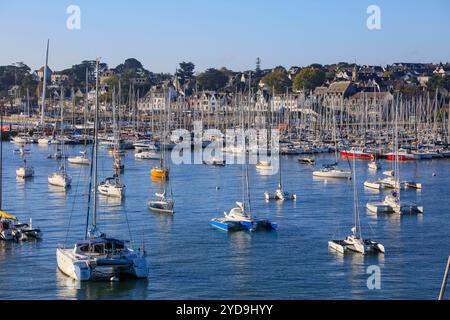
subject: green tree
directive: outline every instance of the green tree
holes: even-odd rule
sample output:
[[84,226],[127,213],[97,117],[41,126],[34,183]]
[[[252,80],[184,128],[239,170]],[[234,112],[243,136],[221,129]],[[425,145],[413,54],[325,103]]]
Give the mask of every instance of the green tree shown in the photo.
[[443,77],[440,75],[435,74],[429,79],[427,84],[428,88],[433,89],[431,90],[442,89],[450,90],[450,75],[447,75]]
[[195,66],[194,63],[190,62],[186,62],[182,61],[184,62],[179,63],[179,67],[180,67],[177,71],[177,75],[181,83],[182,85],[193,78]]
[[295,90],[313,90],[324,83],[326,75],[325,72],[320,69],[313,67],[309,67],[301,70],[294,79],[293,84]]
[[223,68],[220,70],[214,68],[210,68],[205,71],[197,76],[197,81],[200,88],[204,90],[213,90],[217,91],[224,88],[228,82],[229,78],[227,74],[227,70]]
[[276,67],[273,71],[264,77],[263,76],[262,81],[266,87],[268,87],[271,91],[272,89],[277,93],[284,93],[286,90],[286,88],[291,88],[292,84],[284,67]]

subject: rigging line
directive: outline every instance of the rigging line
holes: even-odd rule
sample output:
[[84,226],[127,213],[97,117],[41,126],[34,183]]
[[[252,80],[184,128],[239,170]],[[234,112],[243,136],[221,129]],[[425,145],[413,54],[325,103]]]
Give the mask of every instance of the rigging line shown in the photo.
[[64,245],[66,245],[68,238],[69,233],[71,225],[72,216],[74,211],[75,205],[76,197],[78,190],[79,185],[81,178],[81,173],[82,169],[80,166],[79,171],[79,173],[77,181],[75,188],[75,194],[73,198],[72,205],[69,217],[68,225],[66,234],[64,242]]
[[126,208],[126,204],[124,204],[123,209],[125,216],[128,230],[130,238],[131,245],[133,246],[133,238],[131,233],[131,229],[130,226],[127,212]]

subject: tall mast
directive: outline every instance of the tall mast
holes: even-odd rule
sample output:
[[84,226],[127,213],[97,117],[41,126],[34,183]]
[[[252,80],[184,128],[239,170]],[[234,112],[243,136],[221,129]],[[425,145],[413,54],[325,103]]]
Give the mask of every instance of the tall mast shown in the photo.
[[64,88],[65,87],[61,86],[60,97],[59,101],[60,107],[60,134],[62,139],[64,132],[63,126],[64,118],[63,112],[64,112],[63,104],[64,106]]
[[48,59],[49,43],[49,39],[48,38],[46,50],[46,55],[44,69],[43,88],[42,100],[41,113],[41,117],[40,124],[43,125],[44,123],[45,106],[46,90],[47,69]]
[[88,68],[86,68],[86,73],[85,86],[85,90],[84,109],[84,132],[85,138],[84,136],[85,142],[85,146],[86,148],[87,140],[87,121],[88,103]]
[[358,206],[358,198],[356,184],[356,164],[355,157],[353,157],[353,168],[352,172],[353,184],[354,212],[354,216],[355,222],[354,220],[355,226],[355,235],[361,239],[362,239],[361,228],[359,213]]
[[98,99],[98,87],[99,65],[99,60],[97,57],[96,64],[96,71],[95,78],[96,76],[95,93],[95,104],[94,139],[94,146],[93,167],[94,171],[93,176],[93,214],[92,225],[95,229],[96,225],[97,205],[97,164],[98,142],[98,131],[99,127],[98,120],[98,112],[99,108]]
[[[246,137],[244,129],[244,123],[242,129],[243,130],[244,140],[244,154],[245,170],[246,184],[247,200],[248,198],[249,212],[251,216],[251,202],[250,197],[249,182],[248,167],[248,163],[246,159],[247,158],[246,145]],[[248,106],[250,109],[251,91],[251,70],[249,73],[249,85],[248,102]],[[245,202],[244,204],[244,209],[245,207]]]
[[29,99],[30,101],[29,96],[29,89],[27,86],[26,90],[27,104],[27,109],[26,113],[29,118],[30,116],[30,106]]

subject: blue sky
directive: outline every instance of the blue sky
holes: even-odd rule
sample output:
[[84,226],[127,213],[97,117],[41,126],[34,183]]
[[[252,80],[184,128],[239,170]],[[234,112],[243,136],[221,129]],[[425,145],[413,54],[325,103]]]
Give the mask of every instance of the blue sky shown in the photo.
[[[46,38],[50,38],[49,66],[54,70],[59,70],[84,60],[99,57],[110,66],[114,67],[129,57],[138,58],[147,69],[156,72],[173,72],[181,60],[195,62],[197,72],[209,67],[226,67],[235,70],[254,69],[256,57],[261,57],[263,69],[281,65],[288,67],[295,65],[302,66],[317,62],[324,64],[345,61],[363,64],[386,64],[399,61],[416,62],[450,62],[450,17],[450,1],[444,0],[411,1],[403,0],[239,0],[131,0],[125,1],[89,0],[0,0],[0,25],[1,35],[0,66],[22,60],[33,69],[44,64]],[[66,8],[73,3],[81,8],[81,30],[71,30],[66,29]],[[368,30],[366,26],[367,15],[366,10],[371,3],[381,7],[381,30]]]

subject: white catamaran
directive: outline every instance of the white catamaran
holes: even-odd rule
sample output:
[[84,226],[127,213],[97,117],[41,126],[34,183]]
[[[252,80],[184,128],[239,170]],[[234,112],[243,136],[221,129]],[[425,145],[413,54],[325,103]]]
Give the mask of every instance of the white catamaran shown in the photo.
[[[91,188],[92,184],[95,186],[97,182],[98,124],[98,77],[96,77],[96,100],[93,157],[91,184],[89,190],[93,192],[92,219],[90,228],[86,225],[85,239],[76,243],[73,247],[67,247],[61,246],[57,248],[56,252],[58,268],[66,275],[78,281],[84,281],[107,278],[114,279],[123,275],[128,275],[137,278],[147,278],[148,274],[148,269],[144,250],[139,249],[136,251],[129,247],[126,241],[113,238],[109,238],[97,228],[97,188]],[[89,220],[90,205],[89,203],[87,215]],[[99,63],[97,59],[97,65],[96,70],[98,75],[98,69]]]
[[329,248],[343,254],[349,251],[365,254],[372,252],[377,252],[384,253],[385,249],[383,245],[375,241],[369,239],[365,239],[362,237],[358,198],[356,186],[356,177],[355,162],[355,158],[353,158],[353,203],[354,225],[351,229],[352,233],[342,240],[330,240],[328,243]]

